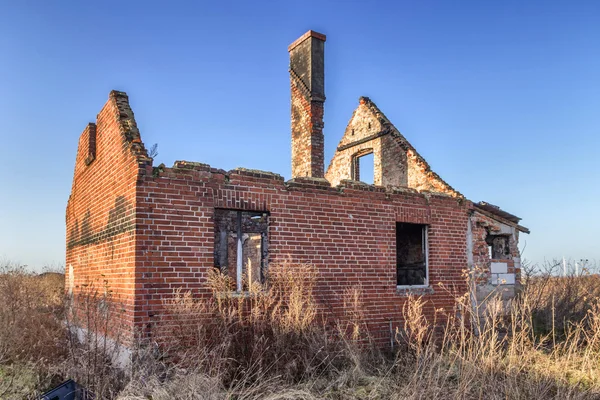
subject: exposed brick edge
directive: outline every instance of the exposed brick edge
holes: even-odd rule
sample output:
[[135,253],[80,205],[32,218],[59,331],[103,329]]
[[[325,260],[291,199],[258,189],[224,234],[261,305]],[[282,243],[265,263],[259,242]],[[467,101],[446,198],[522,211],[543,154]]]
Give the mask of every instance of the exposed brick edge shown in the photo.
[[125,142],[127,143],[132,154],[137,158],[138,162],[151,164],[152,160],[148,155],[143,142],[142,142],[140,133],[135,120],[134,115],[129,103],[128,95],[124,92],[114,90],[110,92],[109,99],[114,102],[117,110],[115,117],[119,123],[119,127]]
[[303,95],[308,101],[312,101],[310,90],[306,84],[292,68],[290,66],[289,71],[292,83]]
[[[386,192],[387,188],[383,186],[372,185],[364,182],[347,179],[343,179],[337,187],[341,189],[349,188],[367,191],[376,192]],[[414,192],[416,193],[416,189]]]
[[448,190],[452,192],[455,197],[466,197],[456,190],[439,176],[438,174],[433,171],[428,163],[390,121],[380,109],[375,104],[370,98],[362,96],[359,100],[360,104],[364,104],[386,128],[391,130],[391,134],[396,140],[399,145],[406,151],[412,151],[414,154],[418,162],[423,165],[425,173],[429,176],[439,180]]
[[246,176],[265,179],[270,179],[279,181],[284,182],[284,177],[276,173],[265,171],[239,167],[229,171],[228,175],[236,174]]
[[207,164],[198,162],[192,162],[179,160],[174,162],[174,164],[172,168],[175,169],[196,170],[194,171],[211,171],[211,166]]
[[467,201],[467,208],[472,209],[472,203],[464,198],[454,196],[444,193],[425,191],[420,192],[412,188],[370,185],[362,182],[350,180],[342,180],[339,186],[333,187],[325,178],[305,177],[294,178],[287,181],[279,174],[265,171],[242,168],[238,168],[228,171],[212,167],[205,163],[182,161],[176,161],[171,169],[162,164],[154,169],[153,177],[157,178],[176,179],[197,179],[205,183],[225,181],[234,186],[245,183],[249,180],[258,185],[264,185],[273,189],[278,188],[285,191],[327,192],[332,195],[369,197],[384,198],[390,200],[398,196],[420,197],[428,203],[433,199],[438,199],[444,201],[449,200],[462,204]]

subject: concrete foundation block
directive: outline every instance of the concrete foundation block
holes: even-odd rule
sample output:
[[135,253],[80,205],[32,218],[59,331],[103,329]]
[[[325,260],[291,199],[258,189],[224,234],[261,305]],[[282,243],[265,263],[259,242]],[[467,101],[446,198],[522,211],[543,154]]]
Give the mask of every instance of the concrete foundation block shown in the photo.
[[508,271],[508,267],[507,263],[501,262],[491,262],[491,273],[494,274],[506,274]]

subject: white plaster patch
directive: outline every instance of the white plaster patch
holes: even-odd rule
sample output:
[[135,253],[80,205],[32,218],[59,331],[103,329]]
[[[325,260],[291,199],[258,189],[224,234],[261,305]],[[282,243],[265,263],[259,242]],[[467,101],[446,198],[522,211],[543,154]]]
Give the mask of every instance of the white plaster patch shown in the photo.
[[74,284],[75,280],[74,279],[74,269],[72,264],[69,264],[68,271],[69,276],[68,279],[68,294],[71,295],[73,294]]

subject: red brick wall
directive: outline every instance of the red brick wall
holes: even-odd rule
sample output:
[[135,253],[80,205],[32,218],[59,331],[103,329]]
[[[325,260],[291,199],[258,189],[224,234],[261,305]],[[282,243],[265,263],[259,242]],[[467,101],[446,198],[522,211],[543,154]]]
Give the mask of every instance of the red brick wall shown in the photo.
[[206,165],[181,162],[155,176],[147,174],[138,189],[137,242],[138,261],[136,272],[137,289],[136,322],[150,335],[153,321],[159,316],[162,300],[178,289],[191,290],[201,296],[209,296],[205,283],[207,274],[214,264],[214,229],[213,216],[215,207],[270,212],[269,239],[269,263],[291,262],[316,264],[320,274],[317,290],[323,309],[337,315],[342,313],[344,288],[361,285],[365,294],[364,301],[370,328],[374,334],[389,341],[389,319],[395,327],[400,323],[402,307],[406,298],[406,292],[396,292],[395,225],[396,221],[429,224],[429,261],[430,283],[434,293],[426,297],[431,300],[426,310],[431,317],[435,306],[449,309],[453,303],[452,296],[437,285],[441,283],[463,294],[467,289],[461,275],[467,264],[466,252],[467,206],[461,200],[437,194],[419,194],[408,189],[392,191],[344,181],[340,190],[319,179],[301,178],[285,183],[279,175],[246,170],[225,171],[213,169]]
[[121,311],[117,314],[121,319],[122,333],[128,335],[132,332],[135,285],[135,222],[136,182],[150,160],[146,157],[133,116],[124,93],[113,91],[97,117],[96,124],[90,124],[81,135],[79,142],[72,188],[66,211],[67,246],[66,255],[67,291],[77,295],[83,291],[98,290],[101,297],[111,291],[113,298]]
[[97,118],[95,156],[90,145],[94,127],[89,127],[80,139],[72,191],[67,208],[67,270],[73,269],[74,292],[78,293],[87,282],[105,280],[124,310],[119,326],[129,336],[136,330],[149,337],[161,314],[163,301],[179,289],[190,290],[197,296],[210,296],[205,280],[214,263],[214,209],[221,208],[269,212],[269,260],[270,264],[289,262],[314,264],[319,272],[317,291],[322,310],[337,317],[343,313],[343,293],[348,287],[359,286],[363,289],[365,314],[371,331],[385,342],[389,341],[389,321],[398,327],[407,292],[396,289],[395,222],[429,224],[429,290],[422,291],[429,301],[425,310],[431,318],[435,308],[451,309],[454,300],[448,290],[463,294],[467,288],[461,274],[467,265],[466,242],[469,202],[442,194],[419,193],[411,189],[387,189],[344,180],[339,187],[333,188],[323,178],[297,178],[286,183],[280,175],[241,169],[226,172],[198,163],[177,162],[173,168],[153,167],[143,147],[125,94],[114,91]]
[[323,130],[324,104],[320,101],[314,101],[308,100],[293,81],[291,84],[291,104],[292,110],[291,114],[292,136],[292,176],[297,177],[324,177],[324,139]]

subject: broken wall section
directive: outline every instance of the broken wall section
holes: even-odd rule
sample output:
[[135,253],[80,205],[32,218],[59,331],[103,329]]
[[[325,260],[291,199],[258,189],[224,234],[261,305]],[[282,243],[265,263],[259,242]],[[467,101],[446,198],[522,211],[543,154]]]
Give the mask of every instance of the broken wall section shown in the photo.
[[334,186],[339,185],[342,180],[366,180],[360,174],[360,158],[369,154],[373,154],[374,168],[373,184],[380,186],[393,186],[398,187],[407,186],[407,172],[406,153],[391,136],[391,130],[371,112],[365,101],[361,99],[361,104],[354,112],[341,141],[326,173],[326,179]]
[[111,333],[125,342],[132,340],[135,308],[136,222],[137,184],[153,160],[146,154],[126,93],[112,90],[108,100],[98,115],[95,123],[90,123],[80,136],[71,191],[66,210],[66,292],[76,300],[80,296],[84,302],[88,293],[99,296],[103,304],[111,303],[119,310],[112,318],[117,331]]
[[521,263],[520,252],[518,247],[520,226],[510,221],[475,210],[470,218],[471,246],[470,261],[477,301],[481,304],[495,292],[499,293],[504,301],[513,299],[520,286]]
[[454,197],[464,197],[433,172],[427,163],[369,98],[361,97],[359,106],[354,112],[327,170],[325,177],[333,186],[337,186],[344,180],[368,181],[360,174],[361,157],[373,153],[374,171],[373,184],[379,186],[406,187],[414,189],[420,192],[427,191],[445,194]]

